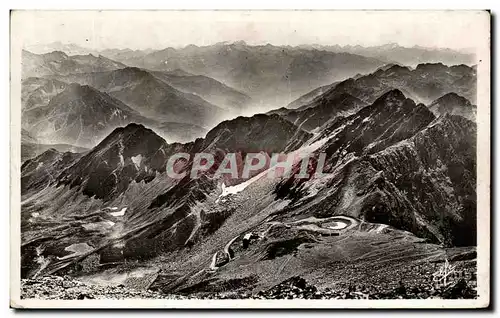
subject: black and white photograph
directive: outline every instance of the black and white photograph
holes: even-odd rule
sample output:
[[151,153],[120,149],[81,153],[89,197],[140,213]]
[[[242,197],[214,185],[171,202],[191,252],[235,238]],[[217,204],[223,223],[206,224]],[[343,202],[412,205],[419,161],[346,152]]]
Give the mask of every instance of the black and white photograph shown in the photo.
[[146,307],[333,308],[437,308],[476,308],[489,306],[490,280],[490,12],[484,11],[48,11],[11,11],[11,283],[11,306],[18,308]]

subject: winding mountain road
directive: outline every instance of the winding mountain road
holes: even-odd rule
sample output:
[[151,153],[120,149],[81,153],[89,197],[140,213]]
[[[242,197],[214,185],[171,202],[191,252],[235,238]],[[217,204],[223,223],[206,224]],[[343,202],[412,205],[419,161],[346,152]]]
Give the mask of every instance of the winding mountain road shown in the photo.
[[[359,224],[358,220],[352,217],[346,216],[331,216],[333,217],[321,218],[311,217],[287,223],[273,221],[267,223],[271,226],[264,232],[260,236],[262,239],[272,227],[279,224],[289,227],[293,227],[305,229],[323,234],[328,233],[336,233],[348,230]],[[233,258],[229,250],[231,246],[243,233],[231,239],[225,246],[223,250],[230,262]],[[213,254],[209,268],[212,270],[216,270],[219,268],[216,264],[218,251]],[[328,226],[322,227],[322,224],[331,224]]]

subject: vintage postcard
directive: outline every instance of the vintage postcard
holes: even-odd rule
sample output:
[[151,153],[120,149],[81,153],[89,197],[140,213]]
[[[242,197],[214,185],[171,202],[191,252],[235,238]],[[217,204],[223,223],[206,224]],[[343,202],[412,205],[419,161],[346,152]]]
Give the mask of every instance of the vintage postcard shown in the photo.
[[483,308],[490,305],[490,12],[484,11],[15,11],[11,12],[11,306],[17,308]]

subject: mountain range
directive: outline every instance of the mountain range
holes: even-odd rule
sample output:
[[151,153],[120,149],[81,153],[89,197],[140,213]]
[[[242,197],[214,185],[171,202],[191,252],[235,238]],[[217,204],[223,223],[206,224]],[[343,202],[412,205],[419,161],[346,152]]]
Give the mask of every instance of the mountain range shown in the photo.
[[137,121],[153,123],[153,121],[141,116],[139,113],[118,100],[89,86],[74,83],[68,85],[65,90],[53,97],[47,105],[23,111],[23,126],[28,127],[37,132],[36,139],[50,143],[64,143],[82,147],[86,147],[94,145],[115,128],[128,123]]
[[375,58],[387,62],[396,63],[409,66],[415,66],[424,63],[433,63],[440,62],[446,64],[464,64],[471,65],[476,63],[475,56],[472,52],[458,51],[450,49],[429,48],[420,46],[406,47],[401,46],[395,43],[388,43],[388,44],[377,46],[365,47],[358,45],[350,45],[342,46],[338,45],[330,46],[312,46],[315,48],[335,52],[345,52]]
[[24,79],[30,77],[40,77],[50,75],[65,75],[71,73],[76,73],[95,72],[120,69],[126,67],[122,63],[111,60],[101,55],[95,56],[91,54],[85,55],[74,55],[70,56],[63,52],[59,51],[55,51],[39,55],[23,50],[22,55],[22,78]]
[[[312,290],[310,298],[346,291],[343,297],[402,298],[411,294],[438,297],[431,276],[446,260],[467,274],[476,269],[477,199],[476,189],[477,99],[477,73],[469,55],[450,51],[388,46],[367,48],[326,46],[251,46],[241,41],[200,47],[192,45],[179,49],[147,50],[113,49],[85,54],[84,48],[60,43],[56,46],[81,55],[59,52],[23,51],[21,157],[21,274],[27,286],[41,277],[54,275],[78,280],[86,284],[155,291],[163,295],[200,298],[251,298],[297,290]],[[205,154],[209,168],[196,170],[198,154]],[[290,173],[271,158],[282,160],[290,157]],[[218,174],[229,163],[235,165],[236,177],[230,173]],[[266,160],[246,175],[242,172],[257,160]],[[181,154],[182,158],[171,164],[172,156]],[[476,282],[471,275],[465,285]]]
[[[463,253],[463,247],[475,245],[475,123],[458,116],[446,114],[436,118],[429,108],[408,98],[399,90],[390,90],[365,107],[326,122],[314,136],[276,114],[237,118],[217,125],[206,136],[193,142],[169,144],[151,130],[141,125],[131,124],[113,131],[93,149],[84,154],[59,153],[53,149],[25,163],[22,170],[23,219],[52,220],[40,230],[25,222],[23,238],[24,272],[26,276],[65,273],[90,281],[106,277],[118,285],[121,262],[136,259],[142,266],[163,268],[152,286],[162,291],[200,295],[220,291],[244,293],[264,290],[297,273],[320,286],[326,286],[338,277],[321,274],[329,265],[339,261],[357,265],[356,274],[365,271],[367,267],[383,268],[384,263],[363,254],[371,252],[379,256],[376,245],[382,244],[393,253],[406,255],[396,266],[407,266],[420,259],[417,255],[434,258]],[[179,180],[167,178],[165,168],[169,155],[180,152],[193,153],[206,152],[216,155],[216,166],[227,152],[235,152],[243,158],[246,153],[260,150],[264,152],[307,153],[313,157],[307,173],[314,174],[319,153],[326,153],[324,173],[331,173],[324,179],[268,179],[259,174],[233,184],[210,178],[208,171],[197,180],[187,176]],[[324,226],[330,220],[350,222],[348,229],[339,232]],[[85,252],[69,254],[63,248],[83,241],[89,247]],[[42,258],[50,261],[41,267],[29,257],[41,249]],[[107,270],[85,265],[89,257],[110,266]],[[249,248],[241,248],[243,236],[248,233],[256,233]],[[335,245],[350,254],[325,253]],[[190,159],[181,165],[188,170],[193,165]],[[346,276],[350,266],[338,269]],[[126,212],[119,216],[113,212],[115,208]],[[286,270],[280,269],[286,259],[289,263]],[[341,242],[337,236],[350,238]],[[297,163],[293,168],[296,173],[300,167]]]
[[[54,76],[50,78],[69,83],[74,82],[89,85],[108,93],[127,103],[141,111],[141,108],[161,108],[153,113],[154,117],[158,116],[164,107],[157,104],[188,104],[182,108],[190,109],[194,107],[193,111],[202,112],[204,108],[210,111],[208,115],[216,115],[222,111],[216,108],[222,108],[229,113],[236,113],[241,110],[250,102],[251,98],[213,79],[203,76],[198,76],[179,70],[168,72],[153,72],[133,67],[127,67],[122,69],[108,72],[100,72],[82,73],[60,76]],[[190,116],[180,115],[186,117],[179,122],[194,121]],[[209,126],[212,123],[204,123]]]
[[312,88],[329,83],[337,79],[342,79],[353,76],[358,73],[365,73],[374,70],[384,63],[372,58],[345,53],[339,53],[269,45],[261,46],[251,46],[242,41],[234,43],[218,43],[214,45],[200,47],[192,45],[180,49],[168,48],[156,51],[137,58],[117,59],[122,63],[147,69],[166,71],[180,69],[194,74],[207,76],[227,84],[248,95],[262,104],[271,103],[276,105],[288,101]]
[[458,65],[448,66],[441,63],[433,64],[420,64],[414,69],[398,65],[391,65],[387,67],[383,67],[372,73],[362,76],[356,78],[352,78],[320,88],[325,91],[319,96],[316,89],[288,105],[287,108],[297,108],[301,106],[314,103],[317,100],[330,96],[347,93],[366,102],[372,102],[384,93],[392,89],[399,89],[417,101],[427,104],[448,93],[455,93],[460,95],[475,103],[476,99],[476,68],[463,65]]
[[476,105],[472,105],[470,101],[463,97],[455,93],[449,93],[439,98],[434,101],[429,105],[429,109],[437,116],[448,114],[461,116],[475,122],[476,120],[477,109]]
[[74,74],[63,76],[59,76],[58,79],[63,81],[77,83],[84,85],[89,85],[116,98],[129,106],[144,116],[156,119],[158,121],[170,121],[193,124],[204,126],[212,126],[224,118],[224,109],[211,104],[196,95],[179,91],[149,72],[138,68],[130,67],[120,69],[108,72],[98,72]]
[[[373,71],[377,67],[387,63],[395,63],[413,67],[419,64],[430,63],[443,63],[449,65],[461,64],[472,65],[476,63],[474,54],[449,49],[429,48],[417,46],[411,47],[404,47],[394,43],[377,46],[365,47],[359,45],[333,46],[320,45],[282,46],[267,45],[255,46],[249,45],[242,41],[231,43],[223,42],[207,46],[190,45],[183,48],[168,48],[161,50],[153,50],[109,49],[98,51],[71,44],[54,43],[46,45],[34,46],[26,48],[39,53],[48,53],[54,51],[64,51],[70,54],[85,54],[102,55],[130,66],[135,66],[155,70],[173,70],[179,68],[194,74],[203,75],[222,81],[254,98],[276,103],[296,98],[314,88],[338,80]],[[272,94],[266,87],[269,83],[280,90]],[[280,96],[284,99],[271,98],[270,94]],[[336,69],[336,74],[330,74],[328,70]],[[246,78],[251,76],[250,81]]]
[[205,76],[191,74],[179,69],[171,71],[160,71],[152,72],[152,74],[177,89],[184,92],[194,94],[215,105],[221,106],[227,110],[236,114],[245,110],[252,105],[250,105],[252,100],[249,96],[230,87],[212,78]]
[[391,64],[380,68],[374,73],[320,87],[300,97],[287,106],[270,111],[269,114],[278,114],[283,117],[308,131],[314,131],[331,122],[335,122],[339,119],[355,113],[360,109],[373,102],[376,98],[397,87],[413,98],[418,102],[424,101],[435,116],[439,116],[447,114],[458,115],[475,122],[476,108],[468,99],[457,94],[456,91],[475,99],[476,90],[475,83],[475,69],[463,65],[450,67],[440,64],[420,65],[414,70],[398,65]]

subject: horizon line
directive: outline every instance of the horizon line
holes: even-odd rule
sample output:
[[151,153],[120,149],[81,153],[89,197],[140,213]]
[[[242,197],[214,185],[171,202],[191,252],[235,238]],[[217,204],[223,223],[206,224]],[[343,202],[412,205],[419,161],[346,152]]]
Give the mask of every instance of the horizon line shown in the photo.
[[[416,44],[412,46],[405,46],[395,42],[389,42],[378,45],[371,45],[367,46],[359,44],[345,44],[347,45],[333,44],[307,43],[294,45],[284,44],[274,44],[269,42],[263,43],[250,43],[244,40],[230,41],[220,41],[210,44],[199,45],[192,43],[184,45],[174,46],[170,46],[155,48],[151,47],[143,48],[119,47],[93,48],[72,42],[64,42],[59,40],[46,43],[27,44],[23,44],[22,49],[33,52],[27,48],[39,46],[48,46],[56,44],[65,45],[73,45],[81,49],[97,52],[102,52],[108,50],[119,50],[142,51],[161,51],[169,49],[182,50],[191,47],[201,48],[220,45],[236,45],[240,44],[250,47],[263,47],[268,46],[292,48],[310,47],[308,48],[322,51],[322,48],[337,47],[341,49],[346,49],[359,47],[365,49],[385,47],[393,46],[398,48],[432,50],[440,51],[447,50],[464,54],[475,54],[471,51],[475,48],[467,48],[457,49],[446,47],[436,47],[424,46]],[[59,50],[53,50],[52,53]],[[42,54],[44,53],[34,53],[36,54]]]

